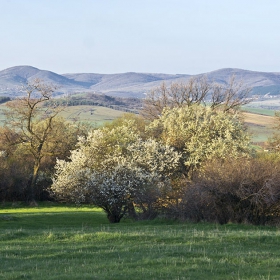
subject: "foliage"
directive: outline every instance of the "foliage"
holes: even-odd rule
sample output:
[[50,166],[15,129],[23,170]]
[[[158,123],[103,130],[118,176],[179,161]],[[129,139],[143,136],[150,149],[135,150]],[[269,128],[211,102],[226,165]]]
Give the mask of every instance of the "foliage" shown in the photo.
[[155,119],[149,126],[149,130],[151,131],[155,138],[161,140],[168,145],[174,147],[183,154],[183,157],[185,169],[184,173],[187,175],[191,171],[199,167],[204,161],[216,158],[239,157],[248,154],[249,150],[249,137],[246,133],[243,125],[237,115],[228,114],[224,112],[211,110],[211,108],[200,105],[192,105],[194,106],[169,109],[165,109],[159,119]]
[[101,207],[106,211],[108,218],[111,222],[119,222],[133,202],[140,205],[143,211],[151,210],[152,203],[156,201],[159,196],[169,182],[172,171],[176,169],[180,156],[169,147],[152,140],[143,141],[139,136],[135,130],[134,122],[128,121],[126,125],[120,126],[110,129],[106,127],[90,132],[87,137],[79,139],[78,149],[71,151],[70,161],[58,160],[52,188],[55,195],[61,199],[78,203],[86,203],[90,202]]
[[29,179],[30,170],[32,170],[32,166],[28,157],[23,157],[17,154],[10,155],[8,156],[6,152],[2,151],[0,158],[0,201],[6,201],[4,200],[10,201],[25,200],[27,192],[27,187]]
[[[17,135],[10,129],[0,127],[0,148],[1,152],[0,161],[0,200],[30,200],[31,198],[30,190],[29,186],[33,170],[34,158],[31,152],[29,144],[18,141]],[[69,150],[74,149],[77,142],[77,136],[85,134],[84,127],[78,124],[66,122],[63,118],[57,118],[53,122],[53,127],[48,139],[42,150],[42,154],[43,156],[40,163],[40,169],[37,174],[37,179],[33,189],[33,195],[36,200],[42,200],[49,199],[49,194],[47,190],[51,183],[51,175],[53,172],[53,168],[56,162],[56,158],[65,159],[70,155]]]
[[140,115],[135,114],[131,113],[124,113],[124,114],[110,122],[105,123],[104,126],[108,128],[112,129],[116,127],[126,125],[126,124],[128,121],[132,121],[133,122],[135,131],[138,133],[141,139],[147,139],[150,137],[149,136],[146,130],[146,127],[149,123],[149,121],[145,119]]

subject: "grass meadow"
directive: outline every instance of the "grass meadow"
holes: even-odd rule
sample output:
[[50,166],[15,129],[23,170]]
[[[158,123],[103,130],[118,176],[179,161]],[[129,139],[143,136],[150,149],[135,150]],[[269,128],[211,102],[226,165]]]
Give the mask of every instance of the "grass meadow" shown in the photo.
[[[61,116],[68,120],[73,121],[73,120],[95,124],[96,126],[100,126],[106,122],[109,122],[120,116],[124,114],[124,112],[105,107],[99,106],[80,105],[78,106],[72,106],[66,107],[64,111],[60,113]],[[5,120],[4,109],[5,111],[5,104],[1,104],[0,107],[0,125],[3,125]]]
[[256,114],[258,115],[271,116],[273,117],[274,116],[276,111],[271,109],[266,109],[258,107],[253,107],[245,106],[241,108],[243,109],[241,110],[244,110],[246,112]]
[[70,120],[75,120],[83,122],[93,123],[97,125],[98,126],[100,126],[106,122],[109,122],[119,117],[124,114],[124,112],[105,107],[99,106],[79,105],[81,106],[72,106],[66,107],[64,111],[61,114],[65,119]]
[[223,225],[200,223],[181,223],[174,221],[161,220],[133,222],[129,220],[124,220],[119,224],[109,224],[104,213],[98,208],[67,206],[51,204],[44,204],[34,208],[19,206],[1,206],[0,211],[0,279],[139,279],[280,279],[280,229],[276,227],[261,227],[231,224]]

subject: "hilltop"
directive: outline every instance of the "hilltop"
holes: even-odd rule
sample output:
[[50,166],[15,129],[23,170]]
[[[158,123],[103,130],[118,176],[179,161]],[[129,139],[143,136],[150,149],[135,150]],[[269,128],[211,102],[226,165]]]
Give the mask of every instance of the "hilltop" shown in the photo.
[[186,82],[192,77],[199,77],[206,76],[211,82],[215,82],[227,85],[233,74],[236,78],[236,80],[241,82],[246,86],[252,88],[252,93],[263,95],[276,95],[280,94],[280,73],[251,71],[233,68],[226,68],[196,75],[180,74],[144,73],[138,73],[132,72],[116,74],[80,73],[76,73],[58,74],[51,71],[43,70],[30,66],[16,66],[0,71],[0,96],[18,96],[22,94],[23,87],[29,82],[37,78],[49,83],[56,85],[58,88],[57,95],[81,92],[99,93],[113,96],[124,97],[134,97],[143,98],[147,92],[153,88],[158,86],[164,82],[168,84],[175,82]]

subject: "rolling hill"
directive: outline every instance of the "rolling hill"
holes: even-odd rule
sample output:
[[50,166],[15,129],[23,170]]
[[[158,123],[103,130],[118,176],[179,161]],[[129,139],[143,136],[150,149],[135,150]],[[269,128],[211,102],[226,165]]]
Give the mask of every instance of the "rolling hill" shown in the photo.
[[280,95],[280,73],[266,72],[260,72],[231,68],[222,69],[197,75],[177,74],[136,73],[132,72],[116,74],[75,73],[59,74],[49,71],[40,69],[30,66],[16,66],[0,71],[0,96],[18,96],[23,94],[23,87],[29,82],[37,78],[49,83],[56,85],[58,88],[57,94],[73,93],[80,92],[91,92],[102,93],[107,95],[123,97],[134,97],[143,98],[148,91],[164,82],[168,84],[175,82],[185,82],[192,77],[199,77],[206,76],[211,82],[215,82],[223,84],[227,84],[231,76],[235,76],[237,81],[241,81],[244,85],[252,88],[252,93],[263,95]]

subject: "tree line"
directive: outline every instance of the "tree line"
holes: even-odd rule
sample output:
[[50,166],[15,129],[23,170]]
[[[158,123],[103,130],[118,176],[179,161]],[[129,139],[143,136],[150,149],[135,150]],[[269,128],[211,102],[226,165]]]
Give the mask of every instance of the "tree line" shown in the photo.
[[114,97],[103,94],[89,93],[85,94],[71,95],[66,98],[58,98],[51,100],[49,100],[43,105],[48,106],[52,106],[56,103],[56,106],[75,106],[82,105],[97,106],[101,106],[110,108],[121,111],[137,113],[139,109],[141,109],[142,105],[142,101],[137,98],[128,98]]
[[212,221],[221,223],[234,222],[247,222],[255,224],[264,224],[277,221],[279,215],[280,197],[279,157],[277,150],[279,139],[277,135],[270,141],[273,152],[262,154],[256,152],[250,145],[250,137],[243,122],[239,107],[249,102],[249,89],[243,87],[232,79],[227,87],[209,83],[206,79],[193,79],[183,84],[172,84],[169,88],[164,84],[148,93],[140,115],[126,114],[100,128],[95,128],[64,120],[59,115],[63,107],[53,103],[45,103],[51,99],[54,88],[39,81],[35,81],[26,88],[26,96],[7,103],[6,124],[1,128],[0,145],[1,154],[0,159],[0,197],[2,201],[15,200],[25,200],[31,202],[37,200],[52,199],[64,202],[84,203],[99,206],[105,211],[110,222],[117,223],[125,216],[136,220],[154,218],[159,215],[174,219],[198,221]]
[[12,99],[10,97],[2,96],[0,96],[0,104],[3,103],[10,101]]

